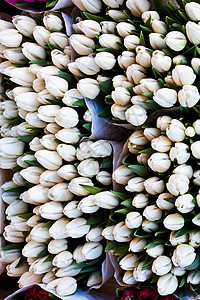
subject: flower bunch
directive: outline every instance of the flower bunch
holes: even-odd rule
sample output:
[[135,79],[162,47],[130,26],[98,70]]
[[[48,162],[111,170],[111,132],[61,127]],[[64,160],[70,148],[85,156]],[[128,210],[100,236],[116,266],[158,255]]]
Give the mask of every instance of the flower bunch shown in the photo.
[[[161,1],[156,1],[156,10],[150,10],[150,4],[148,0],[120,1],[84,1],[73,1],[82,11],[89,11],[84,13],[88,20],[80,20],[74,27],[75,33],[70,37],[72,48],[81,56],[69,65],[72,72],[81,78],[79,82],[84,82],[91,86],[90,98],[98,97],[105,100],[106,108],[99,116],[108,116],[108,105],[114,120],[118,122],[126,121],[135,126],[143,125],[152,111],[164,108],[170,108],[175,106],[191,108],[198,104],[200,97],[198,89],[199,63],[199,32],[198,18],[194,12],[199,10],[200,4],[195,2],[180,5],[180,9],[169,3],[169,8],[164,7]],[[106,10],[106,16],[103,15]]]
[[11,300],[18,299],[33,300],[37,300],[41,299],[43,300],[60,299],[51,294],[46,291],[38,286],[33,286],[35,287],[30,288],[26,291],[20,293],[11,298]]
[[101,267],[105,257],[105,242],[102,235],[102,231],[108,218],[110,208],[116,207],[119,203],[119,198],[105,189],[111,187],[112,157],[112,147],[110,143],[103,140],[93,141],[87,138],[90,133],[92,118],[74,77],[67,69],[70,59],[70,54],[67,35],[61,31],[65,28],[60,14],[50,12],[41,16],[36,22],[33,18],[27,15],[13,16],[13,24],[0,19],[0,51],[2,61],[0,65],[2,94],[3,101],[0,105],[0,121],[2,138],[0,142],[0,166],[4,169],[12,169],[14,173],[11,181],[6,182],[2,187],[3,191],[2,198],[6,205],[6,224],[3,235],[8,244],[1,251],[1,263],[5,263],[8,276],[19,277],[19,286],[24,287],[31,284],[44,283],[48,289],[60,296],[66,296],[74,293],[78,286],[89,287],[102,282]]
[[[184,117],[179,119],[173,118],[168,115],[161,115],[151,126],[145,125],[145,129],[138,129],[129,137],[128,146],[129,154],[122,160],[122,164],[113,172],[113,179],[125,188],[128,193],[112,192],[123,200],[121,204],[112,216],[113,223],[103,231],[104,237],[110,241],[106,249],[118,257],[119,265],[123,272],[122,281],[132,286],[138,282],[146,282],[156,283],[159,294],[164,296],[176,292],[187,283],[199,295],[198,286],[200,278],[199,267],[199,164],[199,128],[200,120],[194,116],[193,123],[188,123],[188,118]],[[193,120],[190,114],[190,122]]]
[[141,289],[127,289],[124,291],[122,291],[118,289],[116,293],[117,294],[114,300],[173,300],[178,299],[177,297],[173,295],[165,296],[160,296],[154,288],[146,287],[145,287]]
[[47,8],[51,8],[55,6],[58,1],[59,0],[4,0],[7,2],[12,5],[19,7],[26,8],[32,8],[42,9],[40,10]]

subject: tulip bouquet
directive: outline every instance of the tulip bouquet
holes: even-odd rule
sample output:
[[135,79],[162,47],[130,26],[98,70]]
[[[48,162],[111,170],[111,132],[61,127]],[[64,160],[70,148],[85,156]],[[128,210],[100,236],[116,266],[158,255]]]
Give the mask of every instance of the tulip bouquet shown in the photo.
[[[200,294],[199,285],[200,280],[199,265],[199,188],[199,133],[200,119],[190,114],[190,124],[187,115],[177,118],[162,114],[155,122],[138,129],[132,134],[128,141],[128,155],[122,159],[122,164],[113,172],[113,179],[124,188],[124,192],[114,192],[114,194],[121,198],[121,204],[111,216],[112,222],[102,233],[109,242],[106,250],[116,256],[122,273],[120,279],[124,284],[133,285],[140,283],[146,283],[157,284],[157,288],[160,295],[165,296],[174,292],[182,296],[184,292],[184,287],[187,283],[198,296]],[[176,115],[180,114],[176,110]]]
[[126,121],[135,126],[142,125],[153,111],[163,108],[170,108],[175,106],[191,108],[198,104],[200,97],[198,89],[199,66],[200,62],[198,57],[200,52],[198,47],[200,31],[197,23],[200,4],[195,2],[186,1],[178,1],[180,8],[175,7],[170,1],[166,8],[160,0],[155,1],[156,10],[150,11],[150,4],[148,0],[121,1],[115,0],[89,1],[76,0],[72,1],[81,9],[88,20],[82,20],[73,25],[75,32],[70,38],[72,47],[81,56],[70,64],[70,69],[75,75],[80,77],[80,82],[83,80],[91,85],[91,98],[99,97],[105,104],[105,109],[99,115],[105,117],[112,116],[113,120],[120,123]]
[[32,284],[43,283],[47,289],[62,297],[74,293],[78,286],[88,287],[102,283],[101,271],[105,256],[105,240],[103,240],[102,231],[108,218],[110,209],[116,207],[119,203],[119,198],[107,190],[111,187],[112,157],[112,145],[108,142],[103,140],[93,141],[86,138],[90,135],[91,123],[91,113],[87,108],[79,87],[74,77],[67,69],[70,59],[70,54],[67,35],[62,32],[64,25],[59,14],[51,12],[35,20],[29,15],[13,16],[13,24],[0,19],[1,85],[1,116],[0,165],[2,169],[12,169],[14,173],[12,179],[1,186],[3,191],[2,198],[7,207],[5,211],[6,221],[3,235],[7,243],[1,250],[1,263],[6,265],[7,275],[19,278],[19,286],[24,287]]

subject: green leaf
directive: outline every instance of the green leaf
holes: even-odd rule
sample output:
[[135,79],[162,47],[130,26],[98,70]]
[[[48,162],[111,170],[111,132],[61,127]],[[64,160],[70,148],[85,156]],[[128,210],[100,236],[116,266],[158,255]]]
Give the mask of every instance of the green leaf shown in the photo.
[[154,234],[152,233],[148,233],[144,231],[143,231],[141,227],[140,227],[136,229],[133,235],[136,237],[143,238],[147,238],[152,236]]
[[105,21],[105,17],[103,17],[97,16],[87,12],[83,12],[84,16],[89,20],[93,20],[100,23],[100,22]]
[[158,281],[159,276],[155,274],[154,273],[152,279],[150,283],[154,283]]
[[109,106],[105,107],[98,115],[98,117],[103,118],[107,118],[111,116],[111,111]]
[[142,266],[142,270],[152,269],[151,268],[152,264],[154,260],[155,259],[147,255],[144,262]]
[[37,65],[45,67],[46,66],[52,65],[53,64],[45,60],[33,60],[28,63],[30,64],[37,64]]
[[89,261],[91,260],[88,260],[80,263],[73,269],[77,270],[75,269],[80,269],[81,267],[81,269],[85,267],[91,266],[100,262],[101,260],[102,262],[102,257],[100,256],[99,258]]
[[146,44],[144,36],[142,30],[140,33],[140,45],[145,46],[146,46]]
[[49,102],[50,104],[54,105],[65,106],[65,104],[61,101],[56,100],[52,99],[50,99],[46,98],[45,100]]
[[107,79],[109,80],[106,80],[102,82],[99,83],[100,88],[104,93],[108,95],[109,93],[110,95],[113,89],[112,79]]
[[178,8],[170,1],[169,0],[168,5],[172,11],[174,11],[176,14],[178,10]]
[[133,19],[133,16],[130,10],[123,10],[123,12],[129,19]]
[[147,27],[150,27],[151,25],[151,19],[152,21],[151,13],[148,19],[145,23],[146,28]]
[[28,2],[20,2],[22,3],[17,3],[16,6],[23,7],[30,7],[30,3]]
[[27,143],[31,142],[35,137],[35,135],[24,135],[26,136],[22,136],[17,139],[21,141],[23,141],[21,142]]
[[188,234],[190,230],[186,227],[184,225],[184,227],[177,231],[176,236],[175,234],[175,238],[181,237],[182,236],[186,234],[187,232]]
[[166,229],[155,232],[155,234],[154,234],[156,237],[161,234],[165,234],[168,233],[168,230],[164,230]]
[[107,157],[103,159],[101,164],[100,167],[102,169],[108,169],[112,167],[112,158],[108,157]]
[[164,243],[164,241],[160,239],[155,239],[154,241],[146,245],[144,249],[148,249],[153,248]]
[[176,199],[176,197],[172,197],[170,198],[164,198],[164,200],[172,204],[174,204]]
[[17,117],[17,118],[11,120],[8,125],[11,126],[13,126],[21,124],[23,119],[21,117]]
[[139,153],[141,154],[142,153],[151,155],[152,154],[155,152],[152,148],[146,148],[148,149],[141,150]]
[[116,248],[120,246],[121,244],[115,241],[112,241],[108,242],[108,243],[105,249],[105,252],[110,252],[111,250]]
[[64,79],[68,82],[70,88],[72,88],[76,86],[77,82],[74,76],[68,73],[61,71],[59,71],[58,76]]
[[44,46],[48,46],[51,51],[57,49],[61,51],[63,51],[63,49],[57,45],[56,45],[52,43],[48,43],[48,44]]
[[19,187],[8,189],[10,190],[5,190],[5,192],[10,192],[17,193],[21,194],[22,193],[26,190],[26,187],[22,186],[19,186]]
[[129,168],[132,170],[138,175],[142,177],[145,177],[149,175],[151,171],[149,167],[140,165],[128,165],[128,169]]
[[126,243],[116,249],[113,253],[115,254],[119,254],[123,253],[123,255],[127,253],[129,248],[129,244],[131,243]]
[[44,263],[52,261],[54,257],[54,255],[50,255],[42,262]]
[[190,271],[193,270],[198,269],[200,265],[200,254],[199,251],[196,257],[196,258],[192,264],[186,267],[185,268]]
[[92,186],[89,186],[81,184],[79,185],[89,192],[94,195],[100,192],[101,192],[106,190],[103,188],[96,187]]
[[18,263],[15,268],[18,268],[25,264],[27,262],[27,258],[23,256],[22,255]]
[[161,106],[157,104],[154,100],[148,100],[146,101],[146,105],[149,109],[153,110],[157,110],[161,109]]
[[91,131],[91,123],[87,123],[83,125],[83,129],[84,128],[89,131]]
[[84,99],[81,99],[77,101],[72,104],[74,106],[76,106],[86,108],[86,105]]
[[22,249],[23,247],[23,245],[21,244],[10,244],[5,246],[0,250],[4,251],[7,251],[17,249]]
[[115,213],[118,213],[126,215],[131,211],[127,208],[123,208],[123,209],[116,210]]
[[130,209],[131,211],[133,208],[132,201],[132,197],[131,199],[128,199],[122,202],[121,201],[121,205],[122,205]]
[[172,18],[174,17],[170,10],[163,4],[162,0],[155,0],[154,3],[155,9],[159,14],[162,19],[165,20],[165,17],[168,16],[172,17]]
[[48,250],[46,249],[42,250],[37,256],[39,258],[41,258],[49,254]]
[[97,48],[96,51],[99,52],[109,52],[113,54],[116,54],[117,52],[115,49],[104,47],[100,48]]
[[48,221],[44,226],[43,224],[42,228],[49,228],[53,225],[54,221]]
[[90,216],[86,223],[88,225],[97,225],[102,224],[105,220],[105,213],[101,213],[98,209],[98,211],[90,215]]
[[24,214],[17,216],[23,219],[27,220],[33,216],[35,214],[31,213],[26,213],[28,214]]
[[24,160],[24,162],[30,166],[34,166],[41,167],[41,165],[35,160],[32,161],[28,160]]
[[151,28],[141,25],[140,24],[141,29],[142,29],[147,32],[150,33],[152,33],[153,32]]
[[185,285],[187,277],[187,275],[184,275],[182,278],[182,279],[180,283],[179,288],[183,287]]
[[178,10],[178,14],[186,21],[187,21],[187,22],[191,20],[189,18],[186,14],[186,13],[180,10]]
[[158,70],[153,67],[152,66],[152,70],[156,79],[163,78],[163,74],[158,71]]
[[112,191],[111,192],[119,198],[123,200],[126,200],[130,198],[130,196],[125,193],[118,192]]
[[94,272],[99,270],[100,271],[101,266],[93,266],[95,267],[91,267],[81,270],[80,274],[84,273],[88,273],[89,271],[89,273]]
[[58,1],[59,0],[55,0],[51,1],[53,0],[48,0],[46,3],[46,7],[50,7],[50,8],[55,6]]

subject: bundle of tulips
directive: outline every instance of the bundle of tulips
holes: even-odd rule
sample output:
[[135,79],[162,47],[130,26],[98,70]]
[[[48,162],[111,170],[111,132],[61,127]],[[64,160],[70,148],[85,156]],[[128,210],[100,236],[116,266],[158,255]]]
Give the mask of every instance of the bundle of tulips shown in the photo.
[[76,0],[72,1],[81,9],[89,20],[79,20],[74,26],[75,33],[70,38],[72,46],[77,53],[81,56],[71,63],[69,68],[76,76],[88,78],[79,80],[94,86],[90,93],[84,96],[93,98],[100,97],[105,104],[105,108],[99,116],[110,116],[117,122],[122,123],[127,122],[135,126],[142,125],[153,111],[163,108],[168,108],[176,106],[193,107],[199,102],[200,96],[198,89],[199,69],[200,64],[199,55],[200,28],[198,24],[200,4],[195,2],[185,1],[177,1],[181,7],[180,10],[169,1],[169,8],[165,8],[159,0],[155,2],[156,10],[150,11],[150,4],[148,0],[133,0],[121,1],[116,0],[88,1]]
[[109,209],[119,205],[118,197],[105,190],[111,187],[112,157],[112,147],[109,142],[103,140],[93,141],[86,138],[89,134],[92,120],[75,79],[67,70],[70,59],[70,55],[67,35],[60,31],[64,28],[63,22],[58,13],[48,13],[41,19],[35,20],[29,16],[15,16],[12,23],[0,20],[1,61],[1,96],[4,100],[1,104],[1,117],[0,164],[2,169],[12,169],[14,173],[11,181],[2,185],[3,192],[2,197],[7,206],[6,211],[6,224],[3,235],[8,244],[1,250],[1,263],[6,264],[7,274],[11,276],[20,277],[19,286],[24,287],[34,283],[46,283],[46,288],[62,296],[73,294],[78,286],[89,287],[102,282],[101,270],[102,264],[105,259],[105,241],[101,234],[109,215]]

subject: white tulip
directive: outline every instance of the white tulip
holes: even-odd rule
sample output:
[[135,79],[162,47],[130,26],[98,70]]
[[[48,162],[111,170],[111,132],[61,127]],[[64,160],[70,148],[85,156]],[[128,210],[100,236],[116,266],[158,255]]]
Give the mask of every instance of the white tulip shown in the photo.
[[86,196],[90,194],[90,192],[89,192],[80,185],[92,186],[94,185],[90,179],[85,177],[78,177],[73,179],[72,179],[70,183],[69,182],[69,187],[68,187],[70,191],[71,192],[76,195],[79,196]]
[[200,95],[196,86],[190,85],[184,85],[182,89],[182,90],[179,91],[178,95],[178,99],[181,105],[181,106],[185,107],[189,107],[190,108],[197,104],[200,98]]
[[14,47],[19,47],[22,41],[22,37],[24,37],[15,29],[9,28],[11,29],[5,29],[1,30],[0,43],[4,46],[11,48],[11,47],[16,48]]
[[149,1],[145,0],[140,1],[138,0],[130,1],[132,0],[127,0],[126,4],[129,9],[130,9],[132,14],[137,17],[140,17],[145,11],[149,11],[150,7],[150,5]]
[[73,194],[69,191],[68,187],[68,183],[61,182],[63,183],[59,183],[50,188],[48,192],[48,198],[54,201],[58,201],[63,202],[69,201],[73,199]]
[[23,248],[22,251],[22,255],[26,257],[37,257],[40,252],[43,251],[46,247],[44,243],[40,243],[33,241],[28,242]]
[[159,276],[162,276],[170,272],[170,271],[172,267],[171,259],[168,257],[163,255],[161,256],[160,256],[153,261],[152,268],[153,273],[154,273]]
[[102,232],[102,228],[95,228],[91,229],[87,234],[86,237],[86,241],[91,242],[99,242],[103,239]]
[[[184,65],[178,65],[173,69],[172,74],[172,76],[175,83],[180,86],[187,85],[191,85],[195,81],[196,77],[192,68],[188,66]],[[187,74],[187,76],[183,75],[186,74]]]
[[162,215],[162,210],[160,209],[155,205],[149,205],[151,206],[146,206],[143,212],[143,215],[147,220],[152,221],[156,221],[160,219],[161,219]]
[[61,278],[68,276],[75,276],[79,274],[81,270],[82,269],[76,269],[77,265],[76,263],[72,262],[73,263],[68,266],[67,267],[58,269],[56,273],[55,272],[56,277],[63,277]]
[[136,29],[135,26],[129,23],[125,22],[121,22],[117,24],[116,29],[119,35],[123,38],[124,38],[129,35],[133,33],[131,32]]
[[125,185],[127,184],[129,180],[133,177],[134,173],[132,170],[125,165],[123,165],[119,167],[114,171],[112,176],[114,181],[115,181],[120,184]]
[[96,36],[96,35],[100,34],[101,30],[101,27],[99,23],[95,21],[91,20],[83,20],[78,23],[73,25],[74,30],[78,33],[82,32],[83,33],[88,37],[91,38],[95,38]]
[[93,177],[98,174],[100,166],[98,161],[92,158],[84,160],[78,165],[77,170],[80,175],[84,177]]
[[167,45],[164,38],[162,37],[160,33],[154,32],[155,33],[150,33],[149,36],[149,41],[152,48],[156,50],[159,49],[157,50],[161,50],[168,47],[167,46]]
[[191,3],[187,3],[185,6],[185,10],[189,18],[193,21],[198,21],[200,20],[199,13],[198,15],[200,8],[200,7],[199,3],[193,2],[189,2]]
[[177,233],[177,231],[173,231],[170,233],[170,237],[169,240],[172,246],[176,246],[180,244],[187,243],[188,241],[188,234],[185,234],[179,237],[176,237]]
[[188,191],[189,187],[189,178],[182,174],[172,174],[169,179],[167,184],[166,185],[168,190],[172,195],[176,196],[185,194]]
[[77,88],[81,95],[87,98],[93,99],[97,97],[100,92],[100,89],[99,85],[97,81],[91,78],[85,78],[78,81]]
[[49,241],[51,238],[49,234],[49,229],[44,227],[46,224],[47,223],[40,223],[34,227],[31,231],[30,234],[31,240],[37,242],[41,243],[45,243]]
[[115,33],[115,30],[117,23],[112,21],[103,21],[100,23],[101,27],[101,31],[104,35],[105,32],[106,34],[111,33]]
[[148,51],[149,49],[143,46],[137,46],[136,49],[136,62],[141,66],[145,68],[147,68],[151,67],[151,55]]
[[69,251],[64,251],[62,252],[61,252],[55,256],[52,262],[53,265],[59,268],[64,268],[68,266],[73,262],[72,255]]
[[61,128],[58,124],[54,123],[50,123],[46,125],[46,129],[49,133],[54,134],[58,132]]
[[66,238],[66,234],[65,236],[64,231],[66,226],[70,221],[70,220],[64,217],[59,219],[49,228],[49,236],[55,239],[62,239]]
[[167,201],[168,198],[172,198],[172,195],[169,193],[163,193],[159,195],[156,201],[156,205],[162,210],[171,210],[174,206],[174,204],[169,202],[170,201]]
[[127,51],[123,51],[121,55],[118,56],[117,60],[119,65],[122,69],[126,69],[131,65],[135,63],[135,54],[133,52]]
[[140,193],[135,196],[134,197],[132,203],[132,205],[136,207],[137,208],[144,208],[148,203],[148,198],[145,194],[141,193]]
[[50,201],[52,202],[48,202],[40,206],[40,207],[39,211],[42,217],[51,220],[57,220],[57,219],[62,217],[63,215],[63,207],[61,203],[60,202]]
[[178,213],[174,213],[176,214],[171,214],[167,216],[164,220],[164,226],[168,229],[173,230],[177,230],[181,229],[184,225],[184,218]]
[[43,168],[31,166],[27,168],[20,171],[21,176],[26,180],[34,184],[39,184],[40,175],[41,175],[44,170]]
[[182,122],[178,121],[180,120],[172,119],[169,125],[166,129],[166,134],[169,139],[174,142],[180,142],[184,140],[185,136],[185,129],[186,129]]
[[127,77],[123,75],[117,75],[115,76],[114,76],[112,80],[113,82],[113,86],[114,88],[121,87],[128,88],[126,87],[131,86],[133,85],[132,83],[128,81]]
[[64,207],[63,212],[68,218],[75,218],[79,217],[83,215],[83,212],[82,211],[78,209],[78,206],[79,202],[75,200],[76,201],[71,201]]
[[125,113],[126,120],[130,123],[135,126],[138,126],[144,124],[144,123],[147,119],[147,112],[142,106],[138,105],[134,105],[127,109],[127,111]]
[[38,118],[37,113],[38,112],[31,112],[27,114],[25,120],[26,118],[26,122],[32,126],[39,128],[44,128],[47,124],[43,121]]
[[107,209],[112,209],[119,205],[119,201],[118,197],[111,192],[107,191],[102,191],[104,192],[97,193],[94,198],[94,201],[96,205],[102,208]]
[[185,194],[183,195],[178,197],[175,202],[175,206],[178,208],[176,209],[182,213],[187,213],[192,211],[195,206],[193,199],[194,199],[192,195],[190,194]]
[[18,48],[11,48],[5,49],[3,53],[4,53],[5,58],[9,60],[9,61],[14,63],[23,64],[23,61],[21,60],[25,59],[25,57],[22,52],[22,48],[20,47]]
[[71,60],[70,53],[67,52],[67,50],[63,50],[65,51],[63,52],[57,49],[53,49],[55,50],[51,51],[51,57],[53,64],[57,67],[62,70],[62,69],[66,69]]
[[114,241],[113,230],[115,226],[116,225],[111,225],[113,226],[107,226],[107,227],[103,229],[102,234],[102,235],[105,239],[110,241]]
[[194,137],[196,133],[193,127],[192,126],[188,126],[185,131],[186,136],[190,137]]
[[65,93],[68,89],[68,82],[64,79],[58,76],[46,76],[45,79],[45,86],[46,88],[49,92],[51,94],[55,97],[63,97]]
[[80,263],[86,261],[87,259],[83,256],[82,251],[83,245],[78,245],[73,252],[73,259],[77,262],[75,263]]
[[144,239],[136,237],[137,238],[134,238],[131,242],[129,246],[129,251],[134,252],[134,253],[137,252],[142,252],[147,244],[147,241]]
[[108,9],[108,14],[112,19],[117,20],[126,20],[128,19],[127,15],[125,15],[123,11],[114,9],[110,9],[109,11]]
[[40,26],[35,26],[33,29],[33,36],[37,43],[38,44],[43,47],[45,47],[49,42],[50,31],[45,28],[46,27]]
[[124,257],[120,261],[119,266],[120,264],[121,269],[128,271],[129,270],[134,270],[138,265],[139,264],[137,258],[138,258],[137,255],[133,254],[129,254]]
[[168,152],[171,148],[172,143],[166,136],[162,135],[160,135],[160,136],[151,140],[151,145],[153,149],[159,152]]
[[84,57],[86,56],[78,58],[75,61],[77,68],[83,73],[87,75],[93,75],[97,74],[100,70],[100,68],[96,62],[96,60],[92,57]]
[[186,244],[182,244],[177,246],[173,253],[172,260],[172,261],[175,266],[186,267],[193,263],[196,257],[195,249],[191,246]]
[[189,233],[189,245],[195,248],[198,248],[198,246],[200,242],[200,232],[197,228],[196,230],[194,230],[190,232]]
[[190,272],[188,276],[187,277],[187,283],[189,283],[193,285],[198,285],[200,282],[200,271],[196,270],[191,272]]
[[40,141],[41,143],[46,149],[51,150],[56,150],[57,146],[58,146],[58,142],[55,140],[55,136],[51,134],[47,134],[41,138]]
[[143,270],[143,267],[144,261],[142,262],[140,262],[138,266],[134,269],[133,274],[134,279],[139,282],[143,282],[151,278],[152,276],[152,271],[147,269],[145,270]]
[[70,162],[74,161],[76,158],[76,148],[74,146],[70,145],[63,144],[59,144],[57,147],[57,151],[58,153],[65,161]]
[[[142,229],[146,232],[150,233],[154,232],[158,230],[158,224],[155,222],[147,220],[144,220],[142,223]],[[146,251],[148,254],[148,255],[153,257],[156,256],[156,257],[162,254],[164,251],[164,247],[161,245],[157,246],[156,247],[147,249]],[[158,254],[159,252],[159,255]]]
[[59,13],[51,12],[47,12],[44,14],[43,21],[43,22],[45,26],[48,30],[52,30],[53,29],[58,31],[62,30],[63,26],[63,23]]
[[151,62],[152,66],[157,70],[162,73],[163,72],[169,71],[170,67],[171,69],[172,60],[169,56],[165,55],[164,52],[157,50],[155,51],[154,51],[152,55]]
[[74,88],[75,89],[71,89],[66,92],[65,93],[63,98],[62,101],[64,103],[68,106],[72,107],[76,107],[75,102],[76,102],[80,100],[84,98],[83,97],[79,92],[78,90]]
[[151,177],[147,179],[144,182],[144,187],[147,192],[153,195],[159,194],[163,192],[164,188],[164,181],[162,180],[158,177]]
[[158,127],[161,131],[165,131],[166,129],[170,124],[172,120],[172,118],[168,116],[162,116],[158,118],[157,121],[157,129]]
[[112,95],[111,93],[112,98],[116,104],[121,105],[127,105],[131,98],[131,96],[129,92],[126,88],[122,87],[117,87],[113,92],[112,90]]
[[169,154],[171,161],[177,161],[179,165],[180,164],[183,164],[187,162],[190,157],[190,153],[188,153],[189,149],[189,146],[187,144],[183,143],[175,143],[174,147],[171,148]]
[[142,192],[144,189],[144,183],[145,179],[141,177],[135,177],[131,179],[128,182],[127,186],[125,188],[127,191],[132,192]]
[[199,146],[200,142],[198,141],[196,142],[194,142],[191,146],[192,155],[196,158],[199,159],[200,157]]
[[46,58],[46,52],[44,48],[35,43],[26,42],[22,44],[22,51],[26,58],[31,61],[36,60],[45,60]]
[[62,297],[62,296],[66,296],[74,294],[77,288],[77,284],[75,279],[72,277],[67,276],[62,278],[61,278],[53,280],[53,281],[48,284],[47,283],[47,288],[50,289],[56,289],[57,294]]
[[195,73],[198,74],[199,72],[200,63],[200,59],[195,57],[193,59],[192,57],[191,64],[191,65]]
[[38,162],[45,168],[51,170],[56,170],[60,168],[62,164],[62,158],[58,155],[56,151],[44,150],[40,150],[35,153],[35,156]]
[[83,257],[84,257],[89,260],[93,260],[97,258],[102,255],[103,250],[103,246],[98,242],[88,242],[86,243],[85,243],[82,249],[82,253]]
[[131,271],[125,271],[124,275],[122,279],[123,282],[128,285],[132,285],[131,286],[136,284],[138,282],[134,279],[133,274],[133,272]]
[[84,236],[88,233],[90,229],[90,225],[87,225],[87,220],[83,218],[76,218],[68,223],[65,227],[64,233],[66,237],[79,238]]
[[0,31],[6,29],[13,29],[16,27],[10,22],[6,21],[2,19],[0,21]]
[[40,184],[41,184],[45,187],[51,187],[58,183],[63,182],[63,180],[57,173],[57,171],[45,170],[40,176]]
[[195,23],[195,22],[188,21],[186,25],[186,34],[189,40],[192,44],[198,45],[200,42],[200,25]]
[[148,166],[155,172],[161,173],[165,172],[169,169],[171,165],[171,161],[166,153],[161,153],[157,152],[153,154],[152,154],[148,160]]
[[48,245],[48,252],[52,254],[58,254],[62,252],[63,251],[67,250],[68,246],[67,240],[65,239],[52,239]]
[[59,73],[59,68],[58,68],[54,66],[45,66],[47,67],[43,67],[38,71],[37,76],[38,78],[42,78],[45,79],[47,75],[48,76],[57,76]]
[[124,45],[127,50],[131,50],[136,49],[136,47],[140,45],[140,38],[138,36],[134,35],[127,35],[124,39]]
[[95,46],[93,39],[81,34],[73,34],[72,36],[71,34],[70,41],[72,46],[75,51],[80,55],[88,55],[94,51],[92,50],[96,47]]
[[118,43],[121,43],[121,38],[117,36],[114,34],[101,34],[99,38],[99,42],[102,47],[109,48],[116,50],[119,50],[120,47],[119,47]]
[[178,286],[178,281],[176,276],[170,273],[160,276],[157,282],[157,286],[159,294],[165,296],[169,294],[171,294],[175,292]]
[[110,173],[106,171],[100,171],[96,176],[96,180],[102,184],[106,186],[110,185],[112,182],[112,177],[111,173]]
[[122,5],[124,1],[125,0],[103,0],[104,3],[108,6],[112,8],[119,8],[121,4]]
[[[17,84],[22,86],[23,87],[32,87],[32,85],[33,81],[37,78],[36,77],[32,72],[31,73],[28,67],[22,67],[20,68],[15,68],[10,71],[10,80]],[[14,92],[14,97],[18,96],[16,94],[16,92],[19,94],[23,91],[22,90],[18,91]]]
[[168,47],[175,51],[180,51],[185,48],[186,44],[187,44],[187,40],[184,34],[179,31],[172,31],[168,33],[165,38],[165,41]]
[[142,79],[146,77],[146,69],[142,66],[139,64],[133,64],[129,66],[128,67],[126,73],[127,77],[129,81],[135,83],[135,84],[139,84]]
[[61,109],[56,112],[55,118],[55,122],[62,127],[67,128],[75,127],[77,124],[79,120],[79,117],[75,109],[68,107],[62,107]]
[[96,272],[92,272],[88,278],[87,285],[88,287],[92,287],[92,286],[100,284],[102,281],[102,277],[101,272],[97,271]]
[[69,164],[62,166],[57,172],[58,175],[68,181],[69,181],[78,176],[77,170],[73,165]]
[[154,93],[153,100],[161,106],[164,107],[168,108],[173,106],[177,101],[177,96],[178,96],[176,91],[172,89],[166,88],[161,88]]
[[[101,69],[105,70],[109,70],[113,69],[113,68],[115,65],[116,61],[115,57],[112,53],[108,52],[101,52],[97,53],[94,59],[94,61]],[[98,71],[99,73],[99,70]]]
[[125,224],[129,229],[138,228],[142,223],[143,218],[142,217],[139,212],[130,212],[126,215]]
[[22,275],[21,275],[20,279],[18,281],[19,288],[23,288],[29,286],[33,284],[37,284],[42,283],[42,278],[43,274],[39,274],[37,275],[33,273],[30,272],[26,272]]
[[29,218],[26,222],[26,223],[28,226],[33,228],[34,227],[37,225],[38,225],[38,221],[42,220],[41,219],[41,217],[37,215],[33,215],[33,216]]
[[99,208],[100,207],[95,204],[95,195],[90,195],[86,197],[85,197],[80,201],[78,205],[78,209],[82,211],[84,213],[92,213],[96,212]]
[[113,229],[112,233],[114,237],[114,240],[118,242],[127,242],[131,241],[132,238],[130,238],[130,234],[132,233],[132,230],[128,228],[125,224],[125,222],[121,222],[116,225],[115,226]]
[[21,257],[21,253],[20,253],[19,249],[12,249],[8,250],[5,250],[7,251],[1,250],[0,255],[0,262],[5,264],[6,262],[6,264],[11,263],[17,259]]

